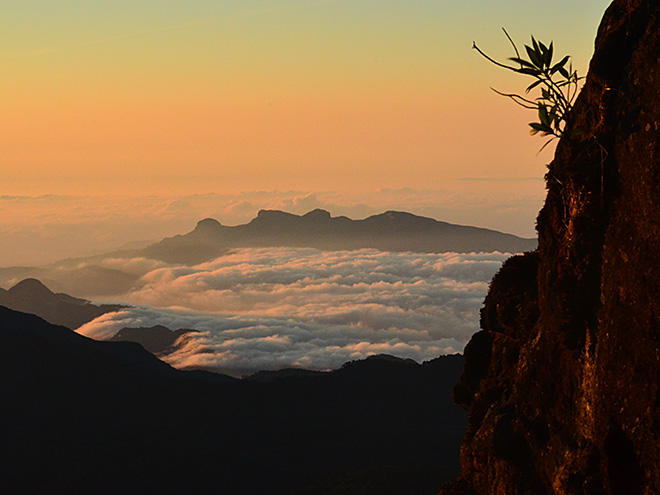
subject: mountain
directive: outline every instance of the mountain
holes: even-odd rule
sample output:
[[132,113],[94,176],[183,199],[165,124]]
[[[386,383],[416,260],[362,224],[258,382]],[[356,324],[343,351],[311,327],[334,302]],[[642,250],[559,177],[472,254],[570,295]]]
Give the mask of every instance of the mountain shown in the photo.
[[42,267],[10,267],[0,268],[0,285],[6,285],[17,279],[34,278],[39,280],[55,292],[74,293],[90,296],[109,296],[128,293],[139,279],[139,275],[129,273],[96,265],[105,258],[125,255],[130,256],[132,252],[114,252],[105,255],[79,259],[67,259]]
[[124,306],[118,305],[95,305],[86,300],[77,298],[61,293],[54,293],[37,279],[29,278],[18,283],[8,290],[0,289],[0,305],[16,310],[37,315],[51,323],[75,329],[103,314],[120,310]]
[[54,326],[37,317],[0,307],[0,397],[4,400],[0,428],[0,490],[3,494],[52,492],[57,493],[218,493],[229,494],[432,493],[458,472],[458,447],[466,425],[465,413],[450,401],[450,392],[462,369],[462,356],[445,356],[421,365],[408,360],[379,356],[347,364],[337,371],[306,376],[289,376],[265,383],[233,379],[219,374],[177,371],[132,342],[95,342],[60,326]]
[[138,343],[147,350],[156,355],[167,353],[174,345],[177,339],[184,334],[198,331],[190,329],[180,329],[173,331],[161,325],[157,325],[153,327],[130,328],[126,327],[118,331],[109,341],[125,341]]
[[454,391],[455,400],[469,411],[469,426],[461,448],[461,477],[442,491],[443,495],[490,494],[549,495],[636,495],[660,493],[660,3],[635,0],[614,0],[601,21],[586,83],[572,110],[567,128],[547,172],[547,198],[538,218],[539,251],[509,259],[493,279],[481,317],[481,328],[465,349],[465,371]]
[[318,209],[301,216],[275,210],[261,210],[255,218],[247,224],[235,226],[224,226],[214,219],[202,219],[191,233],[167,238],[146,248],[143,252],[145,256],[169,262],[193,264],[209,260],[222,255],[232,248],[245,247],[307,247],[325,250],[348,250],[371,248],[388,251],[441,252],[523,252],[536,248],[536,240],[523,238],[487,229],[452,224],[403,212],[390,211],[361,220],[353,220],[343,216],[333,217],[326,211]]

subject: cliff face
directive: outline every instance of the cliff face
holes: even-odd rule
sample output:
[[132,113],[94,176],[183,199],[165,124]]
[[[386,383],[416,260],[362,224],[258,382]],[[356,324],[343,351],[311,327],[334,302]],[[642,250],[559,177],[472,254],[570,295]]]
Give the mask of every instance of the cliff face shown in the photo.
[[454,400],[469,411],[469,427],[461,448],[462,477],[442,494],[534,494],[633,495],[660,494],[660,1],[614,0],[603,17],[585,86],[575,105],[569,126],[582,134],[561,140],[547,175],[548,196],[538,218],[539,250],[510,259],[494,278],[482,312],[482,331],[475,335],[465,352],[465,371],[454,391]]

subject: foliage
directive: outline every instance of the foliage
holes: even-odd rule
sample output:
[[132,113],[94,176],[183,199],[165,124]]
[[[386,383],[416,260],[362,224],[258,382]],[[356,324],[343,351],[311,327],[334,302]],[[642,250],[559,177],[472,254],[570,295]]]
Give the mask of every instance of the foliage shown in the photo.
[[552,136],[542,149],[553,139],[564,135],[566,121],[579,90],[579,82],[584,78],[578,76],[577,71],[573,70],[569,55],[565,56],[556,63],[553,63],[554,48],[552,41],[548,46],[531,36],[531,45],[524,45],[527,59],[521,57],[520,52],[507,31],[503,28],[504,33],[514,49],[516,56],[507,59],[517,65],[510,65],[496,61],[485,53],[473,41],[473,48],[477,50],[479,54],[495,65],[517,73],[532,77],[534,81],[525,89],[526,96],[533,90],[540,90],[540,95],[533,99],[514,93],[504,93],[492,88],[498,94],[509,98],[519,105],[527,109],[538,110],[538,122],[530,123],[530,135]]

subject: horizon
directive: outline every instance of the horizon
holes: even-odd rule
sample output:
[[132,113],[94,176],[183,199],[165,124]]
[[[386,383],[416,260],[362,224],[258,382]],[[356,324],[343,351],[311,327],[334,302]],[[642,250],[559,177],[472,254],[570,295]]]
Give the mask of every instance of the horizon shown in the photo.
[[[0,81],[7,102],[5,124],[0,143],[0,233],[13,241],[0,252],[4,264],[51,262],[65,254],[65,242],[56,232],[67,232],[72,256],[99,252],[104,241],[114,247],[137,241],[153,240],[185,231],[194,216],[212,216],[224,223],[240,223],[263,207],[299,210],[311,197],[333,214],[367,215],[394,208],[448,222],[484,227],[527,237],[534,236],[534,221],[544,196],[542,180],[553,146],[536,155],[543,142],[527,135],[528,114],[488,88],[520,91],[525,81],[491,66],[470,48],[473,40],[496,58],[506,59],[511,49],[500,28],[504,25],[520,45],[528,42],[530,33],[545,41],[554,40],[557,53],[570,53],[579,72],[585,75],[596,31],[607,1],[561,2],[539,19],[536,13],[543,3],[514,1],[485,6],[475,2],[399,2],[293,1],[208,4],[170,0],[156,10],[144,3],[102,1],[83,6],[34,1],[9,6],[3,19],[7,40],[0,52],[7,68]],[[217,194],[215,205],[207,203],[174,222],[190,197]],[[132,228],[103,225],[109,211]],[[144,227],[144,214],[163,227]],[[101,220],[96,228],[89,223],[101,212]],[[252,201],[261,192],[272,197]]]
[[[199,326],[208,324],[202,312],[212,312],[212,342],[218,357],[243,344],[228,337],[242,326],[272,333],[247,345],[255,353],[262,347],[297,349],[289,363],[305,358],[304,349],[336,366],[338,356],[363,356],[377,349],[398,349],[400,355],[419,358],[461,349],[478,327],[478,312],[490,280],[510,253],[414,253],[381,251],[325,252],[295,248],[240,248],[206,263],[172,264],[142,257],[107,256],[125,246],[149,244],[193,230],[199,220],[211,217],[226,225],[246,224],[263,208],[302,214],[318,208],[357,220],[394,209],[447,222],[536,238],[535,221],[545,194],[544,167],[552,158],[553,144],[540,152],[543,141],[528,136],[528,114],[490,90],[521,91],[526,82],[491,65],[471,49],[473,41],[499,60],[513,54],[501,26],[522,46],[532,33],[538,40],[553,41],[558,54],[570,53],[577,70],[585,74],[605,1],[561,2],[541,19],[535,13],[545,4],[512,0],[503,5],[457,2],[346,1],[340,0],[219,3],[169,1],[153,6],[126,1],[58,4],[37,0],[10,7],[2,20],[9,38],[0,53],[9,68],[0,81],[8,100],[0,184],[0,256],[2,267],[38,265],[49,283],[70,284],[72,296],[92,295],[97,302],[109,296],[141,305],[144,314],[102,316],[94,325],[115,325],[114,319],[168,321],[167,311],[192,311]],[[4,268],[1,275],[6,284],[27,271]],[[306,336],[310,333],[328,336],[320,347]],[[99,294],[99,280],[116,290]]]
[[586,73],[596,30],[607,1],[559,2],[539,20],[536,13],[543,3],[514,1],[485,7],[478,2],[348,2],[340,0],[301,2],[288,0],[211,4],[173,0],[159,4],[157,11],[142,3],[100,1],[88,6],[58,5],[36,0],[9,7],[2,21],[9,38],[0,53],[8,68],[0,82],[7,101],[7,126],[3,133],[2,194],[32,195],[62,193],[186,194],[216,191],[226,193],[263,189],[352,192],[393,187],[420,188],[465,177],[510,179],[543,175],[543,165],[551,160],[551,150],[535,156],[543,141],[527,137],[527,114],[488,89],[521,90],[525,82],[491,66],[470,48],[473,40],[499,60],[511,56],[511,49],[500,28],[505,26],[519,44],[528,43],[530,34],[544,41],[554,40],[557,53],[569,53],[582,76]]

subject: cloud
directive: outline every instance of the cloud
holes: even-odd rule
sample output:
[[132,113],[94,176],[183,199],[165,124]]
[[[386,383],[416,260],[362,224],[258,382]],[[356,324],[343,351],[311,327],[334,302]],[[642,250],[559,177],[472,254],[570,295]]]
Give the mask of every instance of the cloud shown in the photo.
[[80,333],[98,339],[107,339],[123,327],[164,325],[171,329],[192,328],[201,332],[185,335],[178,344],[178,350],[164,359],[179,368],[203,368],[237,375],[284,367],[302,367],[314,369],[334,369],[348,360],[362,358],[374,353],[386,353],[422,361],[447,353],[460,352],[478,327],[479,313],[490,279],[509,255],[501,253],[442,254],[394,253],[371,250],[327,252],[300,248],[240,249],[210,262],[191,267],[150,264],[148,260],[107,260],[108,265],[144,271],[134,290],[122,296],[121,300],[139,306],[116,313],[104,315],[79,329]]

